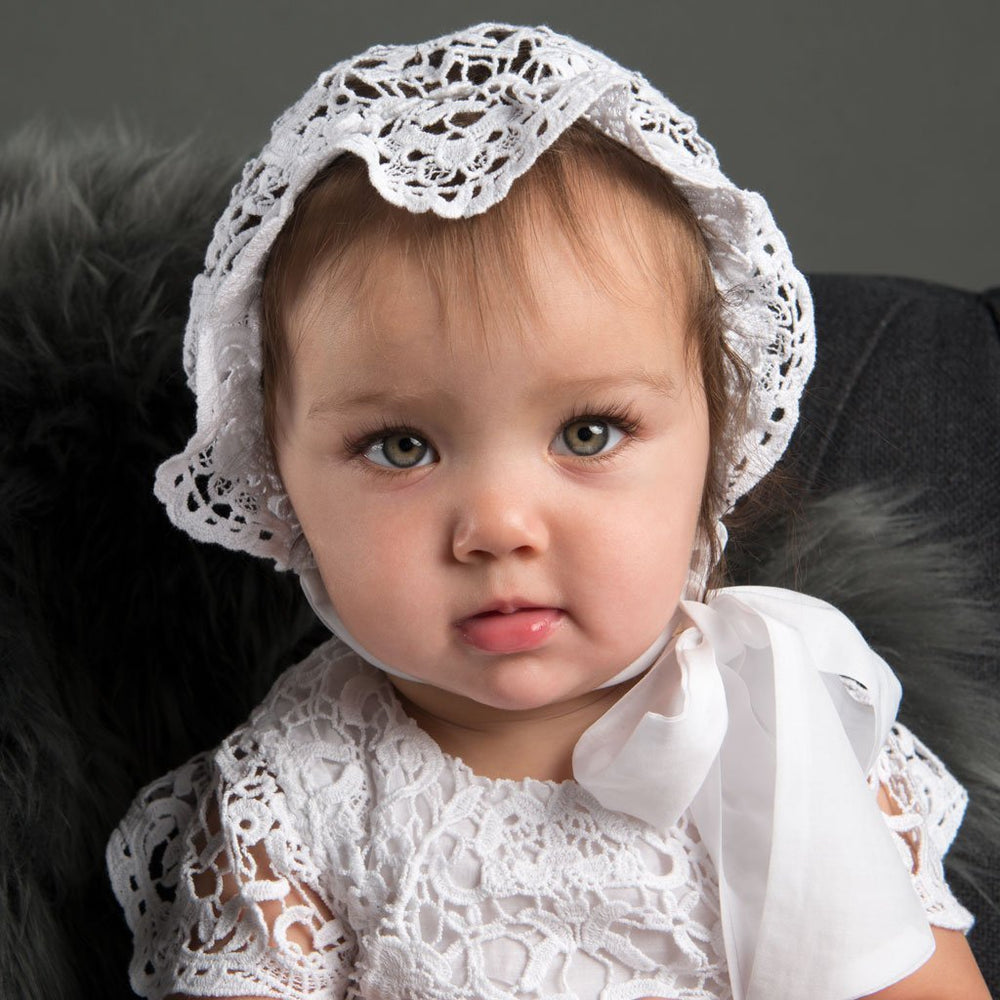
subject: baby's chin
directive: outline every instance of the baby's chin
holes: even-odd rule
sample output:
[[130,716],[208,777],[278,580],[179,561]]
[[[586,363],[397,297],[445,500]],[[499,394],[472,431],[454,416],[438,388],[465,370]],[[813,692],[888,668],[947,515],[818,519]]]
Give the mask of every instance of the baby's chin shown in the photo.
[[393,683],[406,699],[426,710],[458,720],[464,716],[469,722],[516,721],[562,716],[590,706],[599,700],[615,700],[629,684],[605,688],[604,684],[618,672],[616,668],[610,668],[591,676],[573,676],[533,657],[501,657],[488,662],[473,682],[444,688],[430,683],[415,683],[394,678]]

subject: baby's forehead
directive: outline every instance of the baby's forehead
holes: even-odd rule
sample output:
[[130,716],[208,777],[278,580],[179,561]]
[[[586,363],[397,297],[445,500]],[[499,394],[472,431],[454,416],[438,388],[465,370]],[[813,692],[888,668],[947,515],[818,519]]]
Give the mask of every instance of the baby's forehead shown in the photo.
[[401,259],[398,270],[390,269],[370,301],[352,309],[332,296],[333,309],[319,303],[299,331],[285,397],[307,421],[346,418],[358,413],[394,414],[394,419],[447,420],[470,427],[487,414],[550,414],[598,399],[633,399],[637,393],[673,397],[693,373],[682,316],[637,296],[630,303],[597,287],[574,265],[550,269],[531,306],[516,314],[522,299],[516,293],[503,300],[497,293],[492,304],[465,300],[444,305],[439,294],[429,286],[417,261]]
[[613,281],[591,269],[565,234],[555,228],[523,247],[523,285],[485,265],[482,243],[465,249],[477,255],[477,267],[467,266],[470,257],[453,261],[454,270],[440,270],[413,244],[397,238],[363,266],[353,263],[352,273],[317,282],[292,317],[293,359],[283,398],[294,399],[297,412],[333,417],[359,411],[404,413],[425,420],[448,414],[462,422],[474,421],[484,410],[497,413],[514,404],[525,413],[581,405],[595,397],[632,398],[636,393],[672,396],[696,373],[685,304],[676,301],[668,286],[617,262],[621,277]]
[[395,238],[375,247],[351,248],[334,268],[320,270],[289,314],[288,333],[293,338],[356,334],[358,349],[368,355],[390,350],[418,355],[437,341],[449,342],[452,352],[515,340],[535,363],[545,363],[548,353],[562,351],[560,332],[567,317],[595,340],[613,338],[616,328],[625,322],[683,326],[688,319],[690,294],[688,268],[667,260],[636,233],[601,224],[595,224],[571,236],[554,219],[517,234],[516,241],[497,231],[448,234],[447,239],[426,241]]
[[317,240],[307,224],[297,229],[305,247],[301,266],[311,274],[303,284],[305,313],[319,309],[380,328],[418,301],[422,309],[436,308],[443,325],[449,321],[464,328],[517,328],[535,319],[549,299],[571,279],[590,294],[613,298],[623,304],[642,303],[658,310],[687,302],[698,249],[680,221],[667,212],[651,212],[646,202],[608,177],[592,172],[575,179],[572,187],[554,191],[547,183],[526,184],[512,196],[478,216],[456,220],[408,213],[384,204],[336,248]]

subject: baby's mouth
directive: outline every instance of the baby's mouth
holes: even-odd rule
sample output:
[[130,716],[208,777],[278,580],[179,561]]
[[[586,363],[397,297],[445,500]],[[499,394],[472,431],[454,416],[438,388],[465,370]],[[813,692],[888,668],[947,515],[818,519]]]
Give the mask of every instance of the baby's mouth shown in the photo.
[[465,642],[484,652],[500,654],[521,652],[533,649],[543,645],[564,620],[562,609],[550,607],[526,606],[484,611],[459,621],[456,627]]

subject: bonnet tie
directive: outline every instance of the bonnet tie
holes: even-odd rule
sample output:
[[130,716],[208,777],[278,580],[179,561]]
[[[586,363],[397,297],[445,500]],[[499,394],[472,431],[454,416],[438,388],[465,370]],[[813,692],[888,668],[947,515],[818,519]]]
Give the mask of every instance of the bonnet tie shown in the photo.
[[[573,757],[574,777],[603,805],[667,830],[688,809],[718,873],[722,927],[735,1000],[850,1000],[882,988],[917,970],[935,950],[927,919],[865,778],[890,732],[902,693],[898,679],[844,615],[823,601],[775,587],[732,587],[713,592],[705,603],[683,600],[680,607],[693,624],[674,639],[643,678],[579,738]],[[843,687],[842,675],[864,686],[870,705],[860,703]],[[809,957],[808,963],[789,963],[790,951]]]

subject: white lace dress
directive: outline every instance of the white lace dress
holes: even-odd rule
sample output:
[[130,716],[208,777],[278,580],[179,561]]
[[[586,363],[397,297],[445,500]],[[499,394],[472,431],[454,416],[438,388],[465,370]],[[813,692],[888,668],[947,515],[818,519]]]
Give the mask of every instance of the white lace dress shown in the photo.
[[[715,871],[689,817],[665,832],[602,806],[574,782],[485,780],[445,753],[404,714],[386,678],[332,641],[281,677],[264,703],[217,751],[196,758],[143,790],[108,844],[111,879],[135,938],[131,985],[144,998],[170,995],[459,1000],[664,997],[680,1000],[723,1000],[730,997]],[[898,723],[868,780],[874,794],[881,781],[900,813],[886,818],[932,925],[968,931],[974,918],[951,896],[941,862],[963,816],[967,795],[934,755]]]

